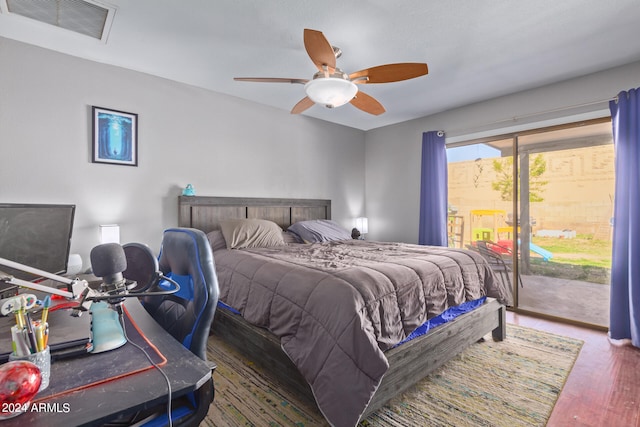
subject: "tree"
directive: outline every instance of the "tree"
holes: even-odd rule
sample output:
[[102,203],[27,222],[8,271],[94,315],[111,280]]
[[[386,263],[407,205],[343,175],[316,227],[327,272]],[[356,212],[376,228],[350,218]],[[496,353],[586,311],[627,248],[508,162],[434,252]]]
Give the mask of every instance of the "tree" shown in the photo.
[[[502,201],[512,201],[513,189],[513,179],[512,175],[513,167],[513,156],[493,160],[493,168],[497,176],[497,180],[491,183],[492,189],[500,193]],[[542,196],[544,188],[549,182],[541,178],[546,170],[546,162],[542,154],[539,154],[530,161],[529,170],[529,202],[541,202],[544,200]]]

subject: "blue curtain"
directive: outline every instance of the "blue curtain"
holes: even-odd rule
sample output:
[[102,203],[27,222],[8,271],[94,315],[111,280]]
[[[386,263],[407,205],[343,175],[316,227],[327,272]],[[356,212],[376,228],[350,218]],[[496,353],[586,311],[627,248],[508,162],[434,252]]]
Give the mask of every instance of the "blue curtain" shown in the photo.
[[448,188],[447,163],[444,132],[440,131],[423,132],[422,146],[421,175],[420,210],[419,235],[418,240],[420,245],[448,246],[447,231],[447,210]]
[[615,187],[614,220],[611,283],[610,316],[610,336],[614,339],[631,339],[633,346],[640,347],[640,107],[640,98],[639,89],[633,89],[626,92],[621,92],[616,101],[610,101],[615,151]]

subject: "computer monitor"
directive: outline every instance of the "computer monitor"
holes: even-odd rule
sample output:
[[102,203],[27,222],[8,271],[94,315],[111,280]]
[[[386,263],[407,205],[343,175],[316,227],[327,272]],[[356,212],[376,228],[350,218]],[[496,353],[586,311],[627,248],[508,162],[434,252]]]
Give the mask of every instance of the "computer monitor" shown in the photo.
[[[75,212],[75,205],[41,204],[12,204],[0,203],[0,257],[25,265],[59,275],[64,274],[67,270]],[[38,278],[28,273],[13,269],[0,265],[0,271],[20,279],[30,281]]]

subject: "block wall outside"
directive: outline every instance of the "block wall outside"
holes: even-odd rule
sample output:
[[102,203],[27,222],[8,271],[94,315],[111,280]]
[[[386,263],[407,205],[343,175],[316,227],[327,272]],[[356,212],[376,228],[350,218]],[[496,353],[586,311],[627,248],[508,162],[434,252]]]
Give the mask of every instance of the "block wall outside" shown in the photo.
[[[536,230],[575,230],[577,234],[592,234],[594,238],[606,240],[611,239],[611,230],[610,221],[613,216],[614,178],[614,153],[613,144],[593,147],[542,153],[546,166],[546,170],[540,179],[548,182],[541,193],[543,201],[530,203],[531,217],[535,218],[536,223],[532,228],[534,235]],[[501,200],[500,193],[492,188],[492,183],[499,179],[493,167],[493,158],[471,161],[448,163],[449,197],[449,205],[458,208],[458,215],[464,216],[465,225],[464,241],[468,243],[471,235],[470,211],[478,209],[492,209],[503,210],[508,214],[512,212],[512,202]],[[492,218],[484,218],[482,223],[476,222],[475,227],[492,227],[493,222]],[[503,218],[498,218],[499,226],[507,226]],[[530,154],[531,161],[537,154]]]

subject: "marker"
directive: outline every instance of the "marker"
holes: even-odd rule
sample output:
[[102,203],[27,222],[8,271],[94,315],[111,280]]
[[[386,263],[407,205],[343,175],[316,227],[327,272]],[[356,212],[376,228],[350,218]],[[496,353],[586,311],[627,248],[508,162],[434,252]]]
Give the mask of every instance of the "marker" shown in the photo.
[[43,325],[46,325],[48,317],[49,308],[51,304],[51,297],[48,295],[46,295],[43,302],[43,307],[41,321]]
[[22,302],[20,298],[15,299],[15,305],[14,312],[16,319],[16,323],[19,329],[23,329],[25,326],[24,319],[22,313]]
[[37,351],[40,352],[44,350],[45,349],[44,326],[39,321],[35,321],[35,331],[37,347]]
[[48,324],[45,323],[44,326],[44,347],[43,349],[47,347],[48,346],[49,328]]
[[24,338],[24,330],[20,328],[19,330],[17,326],[13,326],[11,330],[12,339],[15,344],[16,348],[15,353],[18,356],[25,356],[30,354],[27,343]]
[[26,313],[27,335],[32,353],[37,353],[38,349],[37,342],[33,326],[30,315],[28,312]]
[[12,343],[12,347],[13,353],[17,356],[21,356],[23,355],[21,349],[19,351],[19,345],[16,327],[15,326],[11,328]]
[[22,326],[25,327],[26,325],[26,316],[25,318],[27,300],[23,297],[22,297],[20,298],[19,299],[20,303],[19,304],[19,311],[21,319]]

